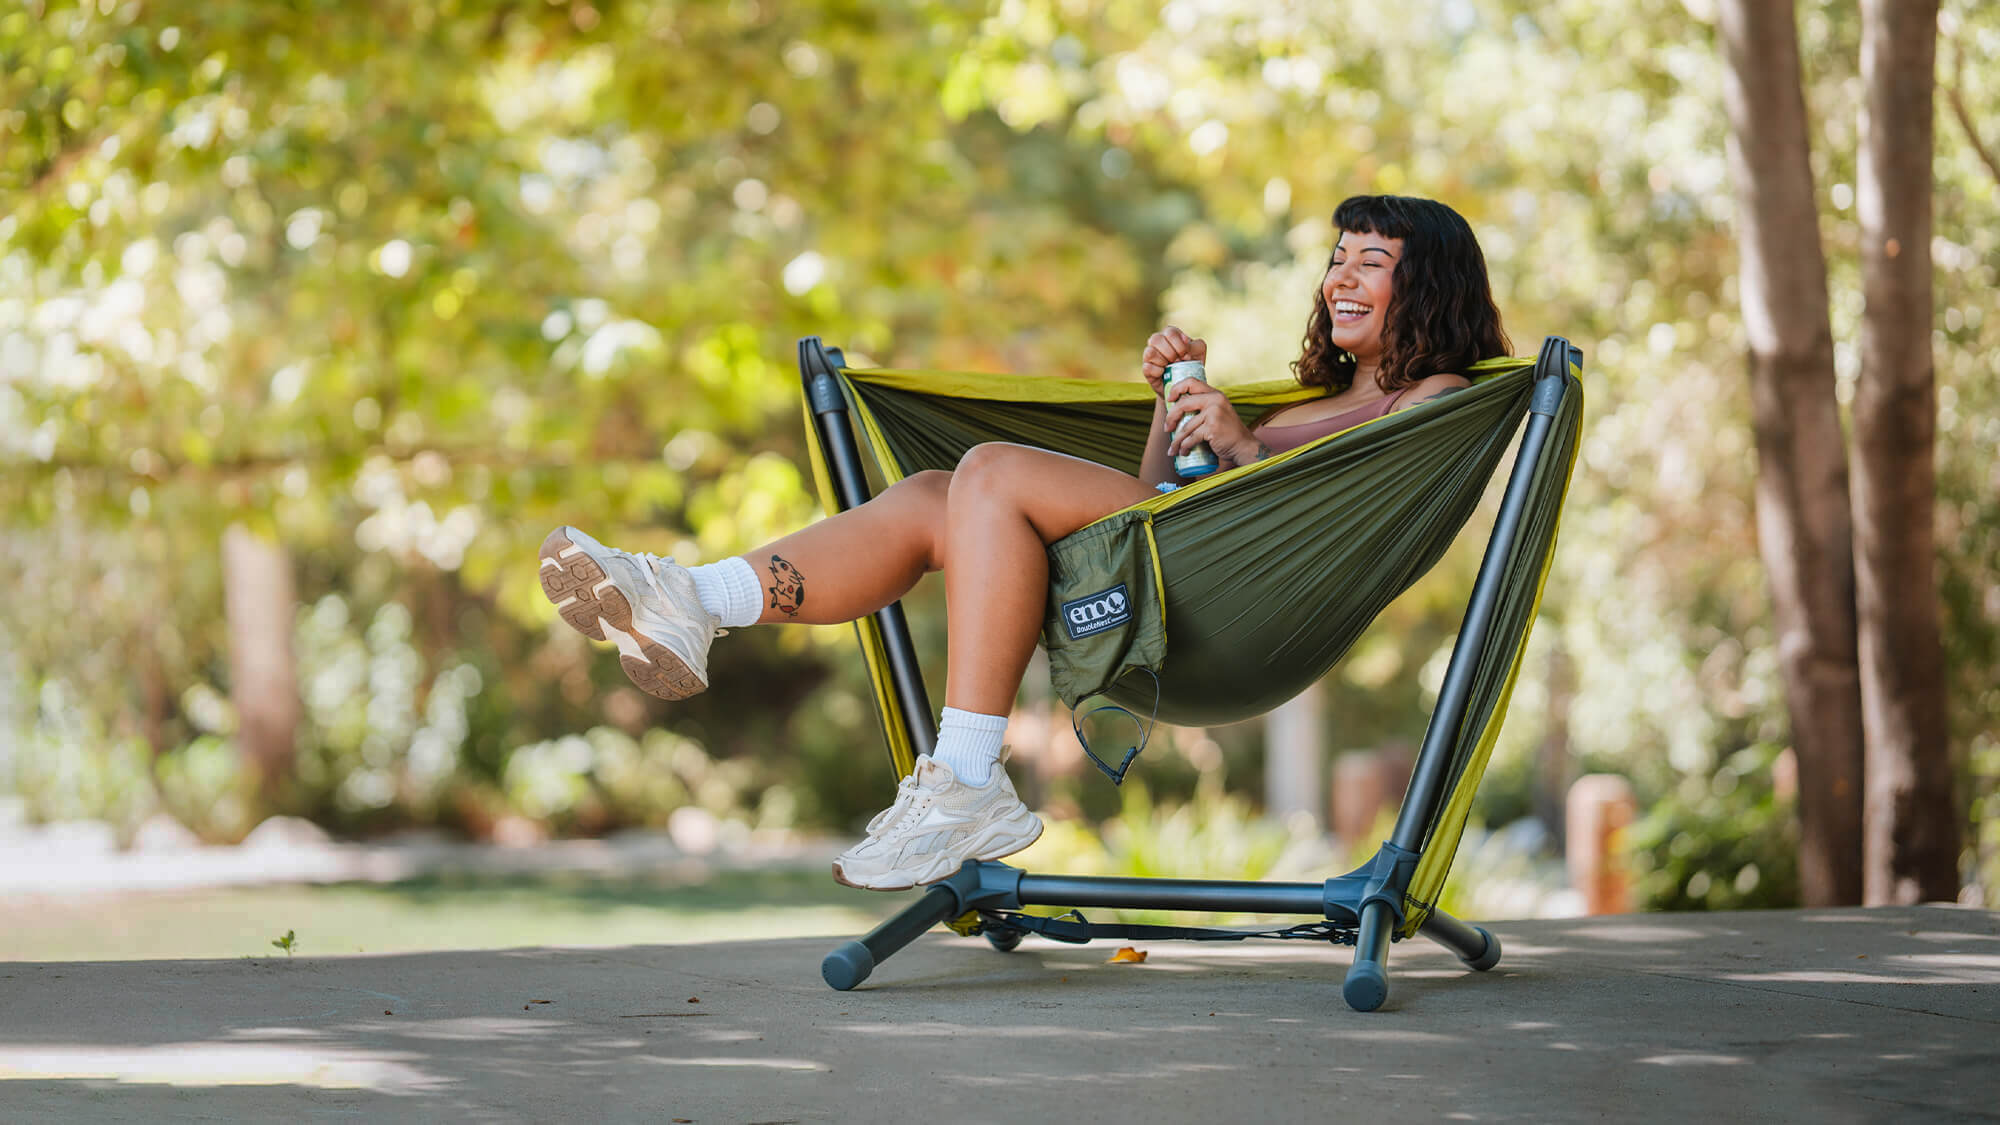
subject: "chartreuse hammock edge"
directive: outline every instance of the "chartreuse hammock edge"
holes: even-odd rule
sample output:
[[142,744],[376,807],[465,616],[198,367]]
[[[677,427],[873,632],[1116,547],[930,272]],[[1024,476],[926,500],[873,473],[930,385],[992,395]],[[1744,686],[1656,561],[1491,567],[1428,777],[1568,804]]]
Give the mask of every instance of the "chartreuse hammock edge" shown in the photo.
[[[1136,668],[1156,670],[1161,719],[1191,725],[1231,721],[1267,710],[1326,673],[1387,603],[1429,569],[1471,515],[1528,408],[1536,361],[1507,357],[1474,365],[1471,389],[1404,410],[1113,512],[1051,547],[1052,608],[1062,603],[1067,570],[1080,570],[1081,588],[1117,580],[1144,600],[1163,633],[1079,676],[1057,667],[1056,686],[1068,703],[1100,694],[1145,714],[1157,686]],[[1020,375],[843,368],[839,385],[884,483],[927,469],[950,469],[973,445],[996,440],[1038,446],[1135,472],[1152,417],[1154,395],[1146,385]],[[1427,832],[1398,935],[1414,934],[1436,902],[1507,707],[1550,567],[1562,503],[1573,470],[1581,421],[1581,390],[1571,367],[1509,556],[1495,619],[1480,650],[1470,699],[1452,747],[1449,786]],[[903,774],[914,766],[913,739],[895,702],[883,635],[872,617],[856,622],[892,756]],[[1245,421],[1254,426],[1268,411],[1325,393],[1288,380],[1222,388]],[[817,442],[808,442],[817,489],[829,512],[837,509],[830,474]],[[1043,636],[1055,667],[1075,652],[1052,614]],[[1099,572],[1110,542],[1124,542],[1125,569]]]

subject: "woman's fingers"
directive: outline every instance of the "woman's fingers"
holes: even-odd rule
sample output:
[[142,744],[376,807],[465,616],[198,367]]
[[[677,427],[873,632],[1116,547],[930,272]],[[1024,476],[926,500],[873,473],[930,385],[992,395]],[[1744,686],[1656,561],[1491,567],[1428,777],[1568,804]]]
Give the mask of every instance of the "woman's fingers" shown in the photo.
[[1165,368],[1177,358],[1170,338],[1163,332],[1156,332],[1149,337],[1142,354],[1142,374],[1156,394],[1162,393]]
[[1168,391],[1168,402],[1177,402],[1192,396],[1212,395],[1220,399],[1223,395],[1203,379],[1187,379],[1178,382]]
[[1190,337],[1176,327],[1169,325],[1149,337],[1145,350],[1145,358],[1148,363],[1158,362],[1162,365],[1183,360],[1206,360],[1206,345],[1204,340]]
[[[1169,407],[1164,426],[1169,436],[1169,452],[1177,456],[1204,440],[1214,446],[1218,443],[1229,444],[1238,442],[1248,436],[1248,431],[1223,392],[1200,380],[1191,380],[1169,388]],[[1186,426],[1182,428],[1182,419],[1187,419]]]
[[1186,360],[1206,361],[1206,341],[1191,337],[1175,326],[1168,325],[1150,336],[1142,353],[1141,373],[1156,393],[1163,393],[1165,369],[1169,364]]
[[[1190,380],[1178,383],[1169,389],[1169,408],[1165,422],[1166,432],[1173,436],[1170,440],[1170,451],[1177,454],[1202,439],[1199,435],[1206,432],[1210,409],[1219,401],[1226,401],[1220,393],[1201,380]],[[1182,426],[1184,418],[1188,420],[1184,430]]]
[[1204,340],[1189,336],[1177,327],[1169,325],[1162,329],[1161,335],[1165,336],[1171,341],[1175,360],[1185,360],[1206,361],[1206,345]]

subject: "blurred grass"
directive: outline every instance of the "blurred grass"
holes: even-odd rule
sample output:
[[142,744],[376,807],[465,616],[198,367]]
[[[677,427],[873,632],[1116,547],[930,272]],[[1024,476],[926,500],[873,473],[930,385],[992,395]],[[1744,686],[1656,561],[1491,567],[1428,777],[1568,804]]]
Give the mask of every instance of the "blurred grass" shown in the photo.
[[0,904],[8,919],[0,931],[0,961],[196,959],[286,956],[270,943],[292,931],[298,953],[310,956],[550,946],[653,945],[863,933],[911,896],[870,894],[834,885],[823,871],[723,872],[696,883],[663,878],[528,875],[429,877],[402,882],[217,888],[80,897],[20,899]]

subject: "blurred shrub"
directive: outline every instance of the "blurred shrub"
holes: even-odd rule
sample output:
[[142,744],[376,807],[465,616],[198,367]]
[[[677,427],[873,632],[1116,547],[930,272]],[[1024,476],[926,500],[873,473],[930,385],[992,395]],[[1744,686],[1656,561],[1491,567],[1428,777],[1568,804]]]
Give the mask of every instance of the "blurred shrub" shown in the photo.
[[381,605],[361,626],[344,598],[329,594],[300,612],[295,637],[303,709],[291,803],[321,822],[347,830],[436,821],[446,791],[464,779],[465,750],[472,731],[469,704],[482,691],[483,677],[476,667],[448,654],[434,676],[414,643],[410,612],[396,601]]
[[1654,910],[1742,909],[1791,906],[1797,904],[1797,832],[1792,800],[1777,794],[1772,771],[1782,749],[1772,744],[1756,744],[1731,754],[1711,775],[1688,775],[1658,799],[1626,834],[1626,850],[1638,878],[1637,907]]
[[34,823],[92,819],[110,823],[121,837],[128,835],[154,809],[155,801],[149,773],[149,749],[140,737],[108,733],[97,715],[81,707],[66,680],[44,680],[32,703],[14,702],[12,729],[0,728],[0,791],[15,794],[22,815]]
[[[1463,919],[1484,920],[1574,916],[1582,911],[1581,897],[1569,888],[1567,868],[1552,835],[1539,819],[1523,816],[1491,831],[1478,822],[1467,824],[1455,854],[1451,873],[1439,897],[1438,908]],[[1385,813],[1378,838],[1386,838],[1394,819]]]
[[261,807],[255,789],[256,780],[245,767],[241,752],[233,740],[209,733],[163,755],[154,764],[154,780],[162,810],[209,842],[231,842],[241,839],[254,826]]
[[[1225,792],[1218,773],[1208,773],[1187,802],[1156,802],[1144,781],[1129,778],[1119,790],[1120,810],[1100,825],[1074,820],[1049,820],[1042,838],[1012,861],[1030,869],[1082,875],[1253,880],[1278,877],[1324,878],[1334,858],[1308,823],[1288,825],[1260,815],[1248,798]],[[1172,911],[1120,910],[1101,913],[1132,922],[1164,922],[1179,916]],[[1215,915],[1201,915],[1209,923],[1222,924],[1230,919]]]
[[[752,764],[741,760],[717,761],[696,741],[662,730],[650,730],[638,739],[610,727],[596,727],[583,734],[528,744],[511,753],[501,782],[507,806],[560,832],[597,831],[613,826],[664,826],[673,810],[691,804],[723,818],[754,822],[759,777]],[[779,801],[771,803],[773,818],[786,821],[773,827],[790,827],[790,816]]]

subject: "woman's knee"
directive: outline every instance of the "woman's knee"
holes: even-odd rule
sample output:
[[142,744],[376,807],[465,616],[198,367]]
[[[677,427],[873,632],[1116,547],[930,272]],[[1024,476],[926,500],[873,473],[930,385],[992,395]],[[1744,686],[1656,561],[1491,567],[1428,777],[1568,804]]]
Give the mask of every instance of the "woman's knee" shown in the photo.
[[885,490],[878,499],[886,505],[884,514],[892,514],[898,527],[917,537],[925,552],[924,571],[934,571],[942,568],[942,535],[948,515],[948,504],[953,472],[945,470],[923,470],[906,477]]
[[949,474],[951,492],[962,496],[972,494],[989,497],[1020,480],[1032,460],[1042,451],[1012,443],[990,442],[973,446],[962,455],[955,470]]
[[942,515],[954,473],[946,470],[923,470],[908,476],[886,489],[883,494],[884,499],[894,497],[898,505],[921,509],[938,516]]

